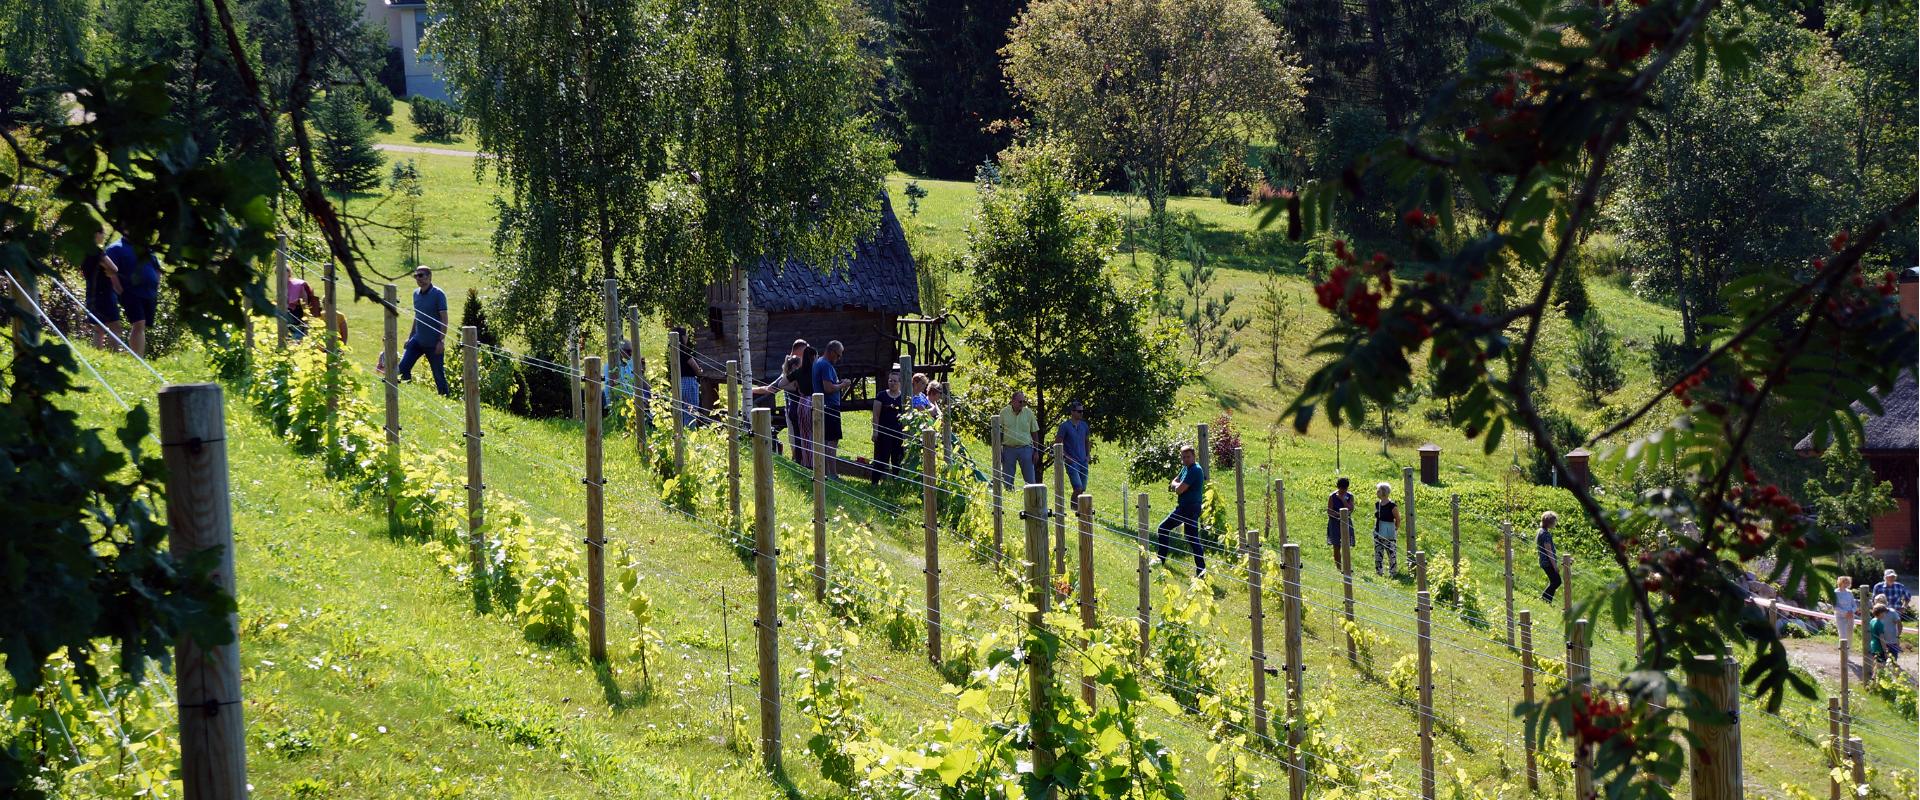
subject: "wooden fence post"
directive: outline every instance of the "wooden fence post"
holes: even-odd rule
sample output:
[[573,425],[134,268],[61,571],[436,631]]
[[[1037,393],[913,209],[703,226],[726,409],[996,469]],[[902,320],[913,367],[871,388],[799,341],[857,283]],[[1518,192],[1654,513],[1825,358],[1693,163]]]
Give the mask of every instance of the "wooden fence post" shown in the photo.
[[[1417,625],[1418,629],[1417,652],[1421,788],[1421,800],[1433,800],[1435,793],[1435,769],[1433,747],[1433,709],[1431,659],[1431,602],[1429,592],[1423,589],[1416,593]],[[1423,560],[1424,552],[1415,555]]]
[[[1076,497],[1078,530],[1078,587],[1077,600],[1083,632],[1081,643],[1083,649],[1091,646],[1091,634],[1098,626],[1094,580],[1093,546],[1094,520],[1093,495],[1084,493]],[[1081,681],[1082,697],[1090,709],[1094,708],[1096,687],[1094,676],[1083,675]]]
[[826,421],[824,393],[816,392],[811,394],[811,409],[813,437],[808,440],[812,470],[813,505],[812,509],[815,598],[816,602],[824,602],[827,587],[828,561],[826,534],[826,460],[823,447],[819,443],[824,440]]
[[1207,477],[1211,479],[1212,475],[1210,455],[1209,439],[1210,427],[1208,423],[1203,422],[1196,425],[1196,445],[1198,461]]
[[1288,772],[1289,800],[1304,800],[1307,772],[1299,751],[1302,738],[1301,726],[1303,695],[1303,675],[1301,625],[1302,597],[1300,579],[1301,559],[1299,545],[1290,543],[1282,545],[1285,643],[1285,664],[1288,718],[1287,733],[1290,760]]
[[[1591,679],[1589,668],[1590,646],[1588,641],[1589,629],[1588,619],[1572,620],[1568,626],[1568,682],[1573,686],[1590,691]],[[1593,765],[1591,752],[1576,747],[1574,757],[1575,800],[1595,800],[1592,769]]]
[[[217,383],[165,385],[158,394],[161,451],[167,471],[165,490],[170,552],[177,561],[208,549],[219,550],[218,563],[209,578],[229,596],[235,592],[233,541],[223,396]],[[176,644],[175,666],[183,795],[187,800],[244,800],[248,795],[238,642],[203,649],[190,634],[182,636]],[[229,613],[224,623],[238,633],[237,615]]]
[[1738,664],[1730,655],[1695,655],[1687,675],[1689,687],[1699,700],[1724,716],[1722,720],[1712,721],[1690,716],[1689,725],[1696,743],[1688,759],[1693,800],[1731,800],[1743,797],[1740,737],[1738,722]]
[[[748,422],[741,403],[744,391],[740,366],[737,360],[730,359],[726,362],[729,390],[729,416],[733,420],[728,424],[726,433],[728,460],[728,493],[730,516],[729,533],[737,538],[744,527],[742,497],[740,452],[741,428]],[[750,391],[745,396],[750,397]]]
[[1150,560],[1152,547],[1149,538],[1149,495],[1142,492],[1137,495],[1136,504],[1138,519],[1138,564],[1137,568],[1139,637],[1139,657],[1142,664],[1146,663],[1150,652],[1151,600]]
[[1562,584],[1560,588],[1563,608],[1563,618],[1569,621],[1573,619],[1573,592],[1572,569],[1573,560],[1571,555],[1564,554],[1560,555],[1560,563]]
[[605,621],[604,552],[606,540],[604,525],[604,495],[601,397],[604,387],[601,357],[589,355],[585,360],[585,383],[586,395],[584,404],[586,472],[585,481],[587,514],[588,612],[590,656],[596,663],[607,660]]
[[339,388],[336,374],[339,362],[339,330],[336,301],[334,260],[330,256],[323,267],[323,315],[325,327],[323,342],[325,347],[327,416],[325,426],[325,450],[330,459],[337,450]]
[[[1536,668],[1533,652],[1531,611],[1524,609],[1519,612],[1519,636],[1522,664],[1522,686],[1524,703],[1530,705],[1534,702],[1535,690],[1534,676]],[[1538,777],[1537,756],[1533,737],[1523,735],[1525,755],[1525,773],[1528,790],[1537,792],[1539,787]]]
[[[1871,587],[1856,587],[1856,607],[1850,627],[1856,632],[1862,635],[1869,635],[1867,626],[1862,624],[1861,617],[1862,612],[1871,612]],[[1870,655],[1870,648],[1865,639],[1862,639],[1861,652],[1862,678],[1863,682],[1872,682],[1876,665],[1874,660]]]
[[273,304],[278,311],[276,315],[277,348],[284,350],[288,341],[288,326],[291,310],[287,301],[290,283],[290,273],[287,265],[286,246],[286,237],[283,232],[276,236],[277,242],[275,253],[276,296]]
[[1419,549],[1416,533],[1415,471],[1413,467],[1403,467],[1404,505],[1404,529],[1405,546],[1402,552],[1410,556]]
[[570,387],[569,396],[572,419],[576,421],[584,421],[582,398],[583,389],[582,372],[582,356],[578,330],[569,334],[570,373],[568,378]]
[[1451,524],[1451,562],[1452,572],[1458,581],[1461,569],[1461,556],[1459,514],[1460,498],[1459,493],[1453,493],[1450,498]]
[[1066,575],[1066,564],[1067,498],[1069,493],[1066,487],[1065,468],[1064,443],[1055,441],[1049,449],[1051,454],[1053,482],[1054,573],[1062,576]]
[[940,418],[940,439],[942,446],[943,458],[950,462],[953,457],[953,449],[957,446],[955,437],[953,433],[953,414],[942,414]]
[[928,655],[931,662],[937,664],[942,661],[942,641],[940,587],[940,568],[938,529],[938,488],[935,482],[937,454],[935,430],[922,430],[922,453],[921,466],[923,494],[924,559],[925,567],[928,644]]
[[1252,671],[1252,703],[1251,712],[1256,742],[1268,743],[1268,716],[1266,708],[1266,685],[1267,661],[1264,645],[1263,585],[1264,581],[1263,545],[1257,539],[1249,540],[1243,525],[1241,537],[1248,566],[1249,592],[1249,616]]
[[1275,500],[1275,507],[1277,527],[1277,546],[1284,548],[1290,542],[1286,514],[1284,479],[1274,479],[1272,483],[1272,489]]
[[682,367],[680,354],[683,346],[682,334],[678,331],[670,331],[668,335],[668,345],[666,353],[670,380],[667,390],[670,399],[667,405],[670,413],[673,430],[674,456],[674,475],[685,474],[685,435],[686,419],[692,409],[683,407],[681,392]]
[[755,559],[757,610],[755,625],[757,633],[759,692],[761,719],[760,747],[765,769],[777,772],[781,767],[781,714],[778,642],[778,586],[776,572],[776,526],[771,445],[771,409],[755,409],[752,414],[755,492]]
[[[1028,618],[1028,637],[1041,638],[1052,592],[1046,551],[1048,538],[1046,485],[1031,482],[1024,487],[1022,516],[1025,527],[1029,613]],[[1046,786],[1042,797],[1052,800],[1056,797],[1052,772],[1055,758],[1053,738],[1050,729],[1053,718],[1052,683],[1052,666],[1047,647],[1030,646],[1024,647],[1028,660],[1030,712],[1029,718],[1034,769]]]
[[476,582],[487,577],[487,563],[484,538],[484,494],[482,433],[480,419],[477,327],[462,326],[463,373],[463,390],[465,409],[465,438],[467,462],[468,535],[471,561]]
[[1002,471],[1002,420],[1000,414],[994,414],[989,421],[991,452],[991,461],[989,472],[994,563],[998,567],[1004,558],[1003,535],[1003,482],[1006,478]]
[[652,392],[647,380],[643,360],[640,355],[639,314],[637,307],[629,307],[627,313],[630,335],[634,350],[634,429],[637,453],[643,468],[651,465],[651,448],[647,433],[651,423],[651,404],[645,398]]
[[[1341,555],[1340,562],[1344,599],[1344,620],[1350,624],[1355,621],[1352,570],[1352,552],[1354,548],[1350,540],[1339,551]],[[1350,626],[1346,634],[1347,656],[1351,664],[1357,665],[1357,644]],[[1352,531],[1351,509],[1343,507],[1340,511],[1341,527],[1350,538]]]
[[1841,731],[1842,710],[1839,698],[1829,695],[1827,708],[1829,716],[1829,744],[1826,749],[1830,767],[1829,774],[1830,800],[1840,800],[1848,794],[1845,784],[1841,777],[1844,769],[1843,764],[1845,756]]
[[[1867,785],[1864,745],[1863,740],[1857,736],[1847,736],[1845,740],[1845,754],[1851,765],[1852,782],[1855,787]],[[1843,712],[1843,728],[1848,727],[1849,721]]]
[[1851,686],[1849,673],[1851,656],[1850,636],[1843,631],[1839,636],[1840,678],[1840,688],[1839,695],[1841,719],[1840,741],[1844,741],[1851,736],[1850,723],[1851,708],[1850,699]]
[[1252,545],[1248,537],[1248,528],[1246,518],[1246,504],[1245,497],[1243,448],[1237,447],[1233,448],[1234,457],[1234,479],[1237,531],[1239,546],[1243,554],[1249,551]]
[[388,473],[385,480],[386,508],[389,535],[399,535],[397,499],[400,480],[400,430],[397,357],[397,330],[398,320],[397,287],[391,282],[382,287],[385,306],[383,310],[383,371],[381,375],[385,415],[384,428],[386,444],[385,463]]
[[1512,647],[1515,641],[1513,550],[1513,533],[1511,523],[1504,520],[1501,524],[1504,570],[1504,590],[1507,631],[1507,646]]
[[[603,287],[606,347],[604,356],[606,367],[605,375],[609,377],[617,370],[619,360],[620,328],[618,280],[609,278],[603,281]],[[602,389],[610,391],[606,386]]]

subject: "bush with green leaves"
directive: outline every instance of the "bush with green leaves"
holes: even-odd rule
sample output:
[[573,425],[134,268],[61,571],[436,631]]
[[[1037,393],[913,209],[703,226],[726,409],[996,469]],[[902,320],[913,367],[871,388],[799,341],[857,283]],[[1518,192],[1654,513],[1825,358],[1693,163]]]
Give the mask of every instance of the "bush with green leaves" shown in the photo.
[[410,100],[409,117],[421,138],[431,141],[450,142],[460,133],[462,124],[457,111],[452,105],[443,101],[425,97],[415,97]]

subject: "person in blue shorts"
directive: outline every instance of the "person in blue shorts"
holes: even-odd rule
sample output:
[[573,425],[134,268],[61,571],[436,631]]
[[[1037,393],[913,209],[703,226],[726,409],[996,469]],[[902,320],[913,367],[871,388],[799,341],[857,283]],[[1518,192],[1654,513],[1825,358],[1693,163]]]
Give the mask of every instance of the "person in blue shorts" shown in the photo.
[[144,357],[146,353],[146,335],[154,320],[159,299],[161,272],[157,258],[150,252],[139,251],[122,237],[104,251],[105,258],[111,261],[120,279],[120,303],[130,330],[129,346],[136,355]]
[[111,260],[107,259],[102,248],[106,234],[103,228],[95,233],[94,246],[81,264],[86,309],[93,320],[95,346],[105,349],[113,341],[124,341],[124,332],[120,325],[121,317],[119,298],[122,289],[117,270]]

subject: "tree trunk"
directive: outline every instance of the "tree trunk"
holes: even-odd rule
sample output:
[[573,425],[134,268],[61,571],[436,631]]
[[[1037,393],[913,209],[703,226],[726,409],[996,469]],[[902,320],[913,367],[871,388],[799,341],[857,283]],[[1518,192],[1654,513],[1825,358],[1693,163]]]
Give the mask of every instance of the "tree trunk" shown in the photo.
[[743,407],[752,403],[750,388],[757,380],[753,371],[752,348],[750,334],[750,294],[749,271],[736,260],[734,268],[734,277],[736,300],[739,373],[742,377]]

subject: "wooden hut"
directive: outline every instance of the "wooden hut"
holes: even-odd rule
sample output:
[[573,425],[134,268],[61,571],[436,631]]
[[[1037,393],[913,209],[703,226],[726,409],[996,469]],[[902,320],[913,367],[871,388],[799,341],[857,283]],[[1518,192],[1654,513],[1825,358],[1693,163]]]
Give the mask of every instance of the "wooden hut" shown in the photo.
[[[846,348],[837,370],[843,378],[856,379],[842,404],[849,411],[865,409],[875,379],[883,380],[888,368],[904,355],[913,356],[916,370],[942,376],[950,371],[953,354],[941,334],[944,319],[919,317],[917,268],[899,221],[883,193],[878,226],[859,240],[844,263],[823,268],[790,259],[781,264],[764,258],[750,274],[750,331],[756,384],[774,379],[794,340],[803,339],[822,350],[828,341],[839,340]],[[707,324],[696,338],[698,353],[711,364],[737,358],[738,309],[732,284],[713,284],[707,289]],[[709,375],[702,393],[710,402],[723,376]]]

